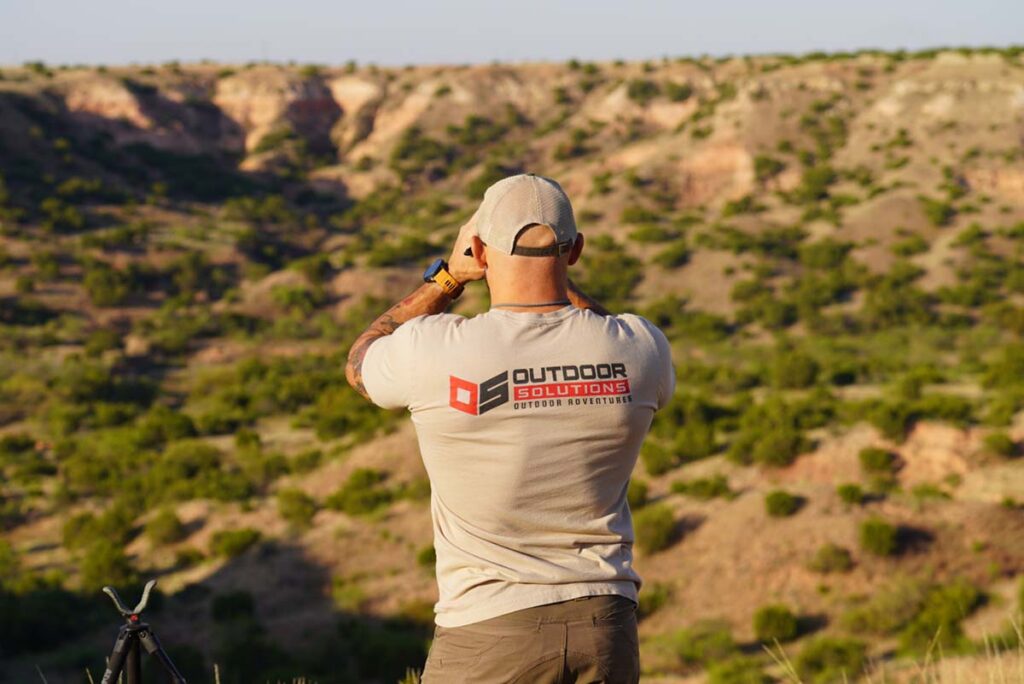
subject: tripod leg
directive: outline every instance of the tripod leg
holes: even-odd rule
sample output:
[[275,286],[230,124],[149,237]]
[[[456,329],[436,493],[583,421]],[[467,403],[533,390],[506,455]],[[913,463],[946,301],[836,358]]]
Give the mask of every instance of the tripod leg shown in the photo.
[[100,684],[114,684],[118,679],[120,675],[127,656],[132,644],[135,640],[126,628],[122,627],[120,631],[108,661],[107,666]]
[[139,633],[139,638],[148,653],[156,656],[159,661],[164,668],[174,684],[187,684],[185,679],[178,670],[162,647],[156,635],[150,629]]
[[142,684],[141,671],[141,663],[139,639],[138,637],[132,640],[131,646],[128,651],[126,662],[127,680],[127,684]]

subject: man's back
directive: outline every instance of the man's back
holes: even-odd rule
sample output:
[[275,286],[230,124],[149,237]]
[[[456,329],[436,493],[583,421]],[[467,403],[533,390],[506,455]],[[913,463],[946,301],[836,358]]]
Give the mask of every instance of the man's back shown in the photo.
[[632,568],[632,528],[626,497],[628,480],[654,412],[672,395],[674,380],[668,345],[662,333],[637,315],[605,316],[570,306],[545,314],[493,310],[472,318],[444,314],[413,319],[368,349],[362,370],[368,396],[383,407],[409,407],[417,431],[423,460],[431,481],[438,584],[437,623],[445,628],[464,625],[525,608],[589,595],[616,594],[635,599],[640,580]]

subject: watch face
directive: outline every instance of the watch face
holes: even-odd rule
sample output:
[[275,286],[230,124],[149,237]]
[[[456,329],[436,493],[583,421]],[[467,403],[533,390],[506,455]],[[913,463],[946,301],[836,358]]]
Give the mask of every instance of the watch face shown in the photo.
[[432,282],[439,271],[445,266],[445,262],[443,258],[438,258],[428,266],[423,275],[424,282]]

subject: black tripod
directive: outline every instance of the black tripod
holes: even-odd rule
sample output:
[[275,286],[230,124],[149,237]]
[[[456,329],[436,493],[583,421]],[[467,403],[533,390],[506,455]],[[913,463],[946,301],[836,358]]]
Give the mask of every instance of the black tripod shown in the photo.
[[141,659],[140,644],[151,655],[155,654],[157,659],[166,671],[172,684],[187,684],[185,680],[168,656],[148,624],[140,621],[140,615],[147,605],[151,590],[156,584],[156,580],[150,580],[145,586],[141,599],[134,609],[128,609],[123,603],[115,590],[109,586],[102,587],[103,592],[110,596],[121,615],[126,619],[126,624],[121,626],[102,679],[100,684],[116,684],[126,664],[126,684],[142,684],[141,673]]

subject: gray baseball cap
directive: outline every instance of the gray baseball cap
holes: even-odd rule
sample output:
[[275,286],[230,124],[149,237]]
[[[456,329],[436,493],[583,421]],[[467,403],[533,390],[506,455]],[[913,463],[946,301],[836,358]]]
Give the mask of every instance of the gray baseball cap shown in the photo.
[[[577,237],[577,229],[570,201],[559,184],[552,179],[532,174],[520,174],[497,181],[487,189],[480,207],[477,222],[477,235],[487,245],[507,254],[527,256],[553,256],[568,253]],[[549,247],[533,248],[515,246],[516,237],[523,228],[532,224],[542,224],[552,227],[557,243]]]

